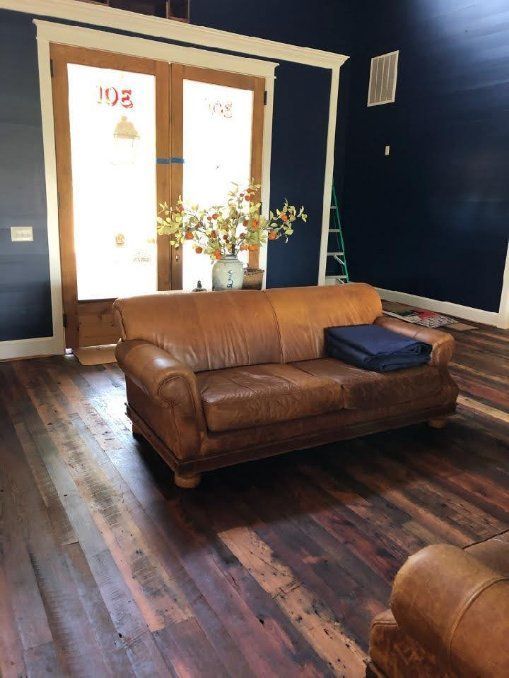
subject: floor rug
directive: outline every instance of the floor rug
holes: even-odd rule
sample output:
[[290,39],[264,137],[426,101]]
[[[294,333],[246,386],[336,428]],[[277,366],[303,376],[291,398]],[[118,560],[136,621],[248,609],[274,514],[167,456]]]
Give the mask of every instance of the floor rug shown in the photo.
[[111,345],[95,346],[75,349],[73,352],[81,364],[85,366],[98,365],[112,363],[116,362],[115,353],[115,344]]
[[445,327],[452,330],[460,332],[474,330],[478,327],[458,321],[454,318],[448,317],[433,311],[429,311],[413,307],[399,302],[383,301],[383,308],[385,314],[402,320],[410,323],[432,328],[438,328]]

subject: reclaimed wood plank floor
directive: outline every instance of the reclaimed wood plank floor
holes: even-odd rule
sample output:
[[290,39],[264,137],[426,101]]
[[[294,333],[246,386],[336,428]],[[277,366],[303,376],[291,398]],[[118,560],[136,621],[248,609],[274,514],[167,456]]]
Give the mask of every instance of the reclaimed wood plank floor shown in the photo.
[[363,676],[371,617],[386,607],[393,577],[408,555],[429,543],[446,542],[462,545],[489,537],[509,527],[509,332],[482,328],[458,334],[452,371],[461,388],[458,412],[443,432],[420,425],[208,474],[196,492],[175,489],[170,471],[148,445],[132,439],[124,412],[124,381],[116,365],[83,367],[72,357],[57,357],[0,364],[0,674],[5,678],[16,676],[286,676]]

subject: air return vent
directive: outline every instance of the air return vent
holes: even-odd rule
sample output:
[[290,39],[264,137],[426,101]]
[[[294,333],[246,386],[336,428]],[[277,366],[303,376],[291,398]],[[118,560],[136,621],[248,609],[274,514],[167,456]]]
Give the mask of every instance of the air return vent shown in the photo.
[[370,78],[368,96],[368,106],[372,106],[393,103],[395,98],[397,79],[399,51],[395,51],[372,58],[371,63]]

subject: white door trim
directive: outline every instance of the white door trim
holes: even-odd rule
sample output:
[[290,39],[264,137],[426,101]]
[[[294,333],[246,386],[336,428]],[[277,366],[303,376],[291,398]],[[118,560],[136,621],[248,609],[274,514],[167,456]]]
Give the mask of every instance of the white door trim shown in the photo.
[[332,189],[334,176],[334,165],[335,143],[336,128],[340,75],[340,66],[332,68],[331,77],[329,112],[329,122],[327,138],[326,163],[325,167],[324,192],[322,218],[322,228],[320,246],[318,278],[318,285],[325,285],[328,244],[331,213]]
[[268,61],[246,57],[232,56],[227,54],[151,40],[144,38],[122,35],[101,30],[35,19],[33,21],[37,28],[37,40],[68,45],[163,61],[179,63],[186,65],[208,68],[267,78],[273,78],[277,62]]
[[108,7],[69,0],[0,0],[0,8],[39,16],[50,17],[86,24],[105,27],[154,37],[226,51],[253,55],[271,59],[278,59],[325,68],[340,66],[349,57],[331,52],[311,48],[285,44],[275,41],[232,33],[226,31],[144,15]]
[[509,329],[509,241],[508,244],[506,259],[503,282],[499,313],[499,322],[498,327],[505,329]]

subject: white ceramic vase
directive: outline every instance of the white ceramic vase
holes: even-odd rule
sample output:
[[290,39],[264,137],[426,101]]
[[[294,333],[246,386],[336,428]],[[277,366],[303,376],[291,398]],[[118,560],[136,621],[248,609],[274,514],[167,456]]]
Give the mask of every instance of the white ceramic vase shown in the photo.
[[243,285],[243,265],[236,255],[229,254],[213,263],[212,272],[212,289],[215,291],[233,289],[241,289]]

